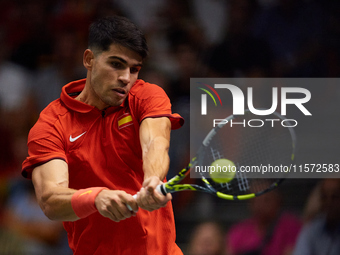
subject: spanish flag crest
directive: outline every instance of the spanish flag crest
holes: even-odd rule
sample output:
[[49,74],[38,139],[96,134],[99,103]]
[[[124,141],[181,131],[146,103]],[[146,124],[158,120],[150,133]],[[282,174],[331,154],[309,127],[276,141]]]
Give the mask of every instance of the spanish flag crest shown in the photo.
[[125,113],[119,117],[118,118],[118,128],[121,129],[128,126],[133,125],[133,121],[132,117],[130,113]]

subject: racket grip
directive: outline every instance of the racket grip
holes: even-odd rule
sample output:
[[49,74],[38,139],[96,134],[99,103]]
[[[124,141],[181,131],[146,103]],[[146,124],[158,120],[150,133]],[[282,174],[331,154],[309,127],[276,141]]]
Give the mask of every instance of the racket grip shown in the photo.
[[[157,192],[159,192],[161,194],[166,195],[166,192],[165,194],[161,191],[164,190],[163,185],[165,184],[161,184],[156,187]],[[131,205],[126,204],[127,208],[131,211],[133,211],[131,207],[129,206]],[[133,197],[136,201],[137,195],[137,194],[133,195]]]
[[[133,211],[131,207],[129,206],[131,205],[126,204],[127,208],[131,211]],[[137,195],[137,194],[133,195],[133,197],[136,201]]]
[[164,183],[159,185],[156,187],[156,189],[159,193],[164,195],[165,197],[167,193],[164,187]]

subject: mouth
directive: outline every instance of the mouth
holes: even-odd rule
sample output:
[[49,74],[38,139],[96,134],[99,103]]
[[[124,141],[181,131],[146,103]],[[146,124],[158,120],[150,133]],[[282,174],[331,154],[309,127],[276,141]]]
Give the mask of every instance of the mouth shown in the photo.
[[113,91],[122,96],[125,96],[127,93],[124,89],[120,88],[111,89],[113,90]]

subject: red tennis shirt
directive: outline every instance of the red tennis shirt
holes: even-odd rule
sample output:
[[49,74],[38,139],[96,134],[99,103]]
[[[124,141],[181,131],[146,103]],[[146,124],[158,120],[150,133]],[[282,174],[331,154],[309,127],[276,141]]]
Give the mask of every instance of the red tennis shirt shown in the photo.
[[[160,117],[165,116],[169,118],[173,129],[179,128],[183,123],[183,118],[177,114],[172,114],[170,101],[166,94],[159,86],[147,83],[138,79],[131,89],[127,99],[122,105],[115,107],[110,107],[103,111],[74,99],[76,95],[84,89],[85,79],[77,81],[64,85],[60,98],[54,101],[41,112],[39,119],[30,132],[28,138],[29,155],[23,163],[22,170],[22,175],[27,178],[31,178],[32,172],[35,167],[54,159],[61,159],[67,162],[69,171],[69,188],[79,189],[100,186],[115,190],[123,190],[130,194],[134,194],[140,190],[143,181],[142,154],[139,137],[139,127],[142,120],[149,117]],[[64,226],[68,234],[69,244],[75,255],[123,254],[176,255],[182,253],[175,243],[175,227],[172,206],[170,201],[166,207],[150,212],[140,209],[136,217],[132,217],[117,223],[102,216],[97,212],[85,218],[72,222],[64,222]]]

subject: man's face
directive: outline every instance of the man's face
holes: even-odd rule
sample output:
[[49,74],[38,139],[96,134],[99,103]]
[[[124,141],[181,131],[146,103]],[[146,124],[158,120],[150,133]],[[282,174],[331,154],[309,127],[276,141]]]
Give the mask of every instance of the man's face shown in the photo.
[[90,100],[86,103],[95,106],[99,109],[104,109],[109,106],[119,106],[126,98],[131,88],[137,79],[142,65],[142,57],[137,53],[127,48],[117,44],[112,44],[108,51],[97,53],[90,51],[84,54],[86,59],[86,54],[94,54],[89,70],[90,92]]

